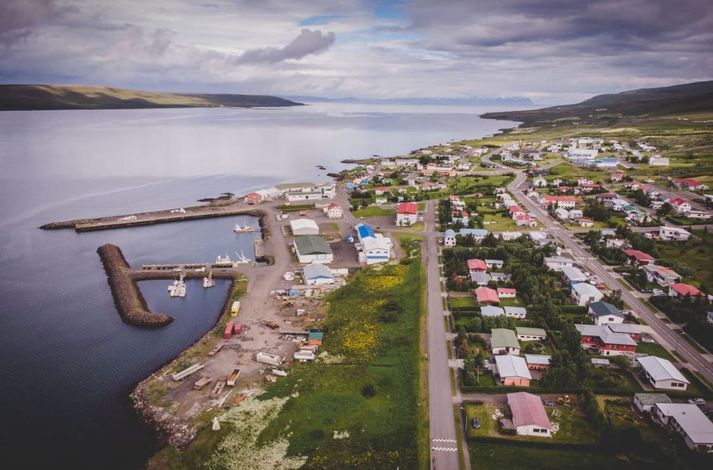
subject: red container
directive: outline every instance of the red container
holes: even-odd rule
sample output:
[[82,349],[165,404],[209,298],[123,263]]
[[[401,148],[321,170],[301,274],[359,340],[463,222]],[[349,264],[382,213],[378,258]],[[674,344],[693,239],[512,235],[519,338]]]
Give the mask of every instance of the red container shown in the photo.
[[233,334],[236,335],[240,335],[242,332],[242,325],[239,323],[235,323],[233,327]]
[[234,326],[232,321],[229,321],[226,325],[224,332],[224,339],[229,339],[232,337],[233,331]]

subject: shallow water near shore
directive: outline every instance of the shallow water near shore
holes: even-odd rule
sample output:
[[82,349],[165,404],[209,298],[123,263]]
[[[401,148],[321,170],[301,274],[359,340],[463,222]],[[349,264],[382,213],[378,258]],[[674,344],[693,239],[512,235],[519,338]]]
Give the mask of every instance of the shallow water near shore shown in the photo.
[[107,242],[119,245],[132,267],[147,263],[211,261],[220,254],[253,256],[252,242],[260,233],[235,234],[231,229],[235,223],[256,225],[255,218],[230,217],[81,234],[70,230],[42,231],[35,227],[54,220],[180,207],[226,191],[241,193],[286,181],[327,181],[327,176],[314,165],[324,164],[329,172],[339,170],[341,159],[394,154],[452,139],[473,138],[494,132],[508,123],[478,119],[481,110],[463,107],[318,105],[295,108],[268,110],[207,109],[21,112],[0,112],[0,267],[0,375],[4,380],[0,392],[0,442],[4,443],[0,462],[34,469],[43,463],[81,468],[139,468],[157,448],[155,437],[135,416],[126,399],[133,386],[189,346],[213,326],[227,289],[227,281],[217,280],[215,288],[204,290],[198,281],[189,281],[186,299],[169,299],[166,288],[168,281],[141,282],[141,288],[150,307],[177,319],[163,330],[140,329],[123,323],[117,313],[95,248]]

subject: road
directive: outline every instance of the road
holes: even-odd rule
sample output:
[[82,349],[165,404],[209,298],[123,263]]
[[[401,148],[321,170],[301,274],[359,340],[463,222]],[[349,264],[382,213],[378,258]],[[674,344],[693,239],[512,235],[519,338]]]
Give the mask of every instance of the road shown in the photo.
[[432,469],[459,469],[459,462],[450,374],[447,347],[442,294],[438,261],[438,250],[434,202],[429,200],[425,216],[425,233],[424,258],[427,274],[427,304],[428,308],[427,331],[429,392],[429,410]]
[[713,365],[692,346],[654,313],[638,298],[631,291],[629,286],[606,269],[600,260],[586,251],[572,233],[551,218],[546,211],[525,195],[523,190],[526,185],[526,176],[524,172],[518,172],[515,179],[508,187],[513,196],[517,199],[532,213],[538,218],[547,230],[575,255],[581,265],[599,277],[602,282],[611,288],[621,290],[622,298],[627,305],[652,328],[657,339],[670,349],[674,350],[709,381],[713,381]]

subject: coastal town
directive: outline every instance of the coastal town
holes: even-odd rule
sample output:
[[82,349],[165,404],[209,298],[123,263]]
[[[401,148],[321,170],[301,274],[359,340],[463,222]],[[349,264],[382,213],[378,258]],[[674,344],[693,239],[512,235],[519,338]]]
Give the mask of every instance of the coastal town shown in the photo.
[[[212,217],[251,216],[252,223],[235,226],[236,237],[259,231],[251,256],[218,256],[216,262],[129,266],[116,246],[99,248],[119,312],[127,323],[159,328],[172,320],[135,307],[145,304],[135,282],[147,279],[167,279],[171,296],[182,297],[213,286],[213,278],[230,279],[230,289],[215,328],[179,357],[138,385],[132,396],[136,407],[167,439],[170,446],[153,460],[157,467],[189,454],[199,441],[230,442],[230,432],[239,434],[239,442],[225,449],[235,461],[266,447],[257,440],[271,426],[268,417],[251,433],[236,431],[264,396],[288,381],[296,389],[312,374],[324,374],[338,364],[367,363],[385,347],[372,331],[408,316],[416,332],[409,372],[425,382],[413,409],[423,425],[417,438],[433,468],[467,468],[482,447],[496,453],[502,444],[528,447],[533,440],[567,445],[568,452],[585,451],[603,440],[634,463],[653,458],[690,462],[713,450],[713,362],[713,308],[710,295],[712,240],[709,232],[713,201],[708,185],[694,178],[672,178],[660,171],[672,162],[647,140],[622,141],[588,137],[524,140],[502,134],[476,142],[448,142],[391,158],[373,157],[351,165],[329,183],[285,183],[239,196],[225,195],[198,207],[51,223],[46,229],[101,230]],[[378,299],[393,295],[380,284],[401,283],[410,270],[418,278],[416,311],[406,312],[395,302]],[[360,323],[356,304],[340,305],[340,292],[359,285],[361,302],[379,316],[373,323]],[[372,382],[362,386],[360,399],[368,401],[380,387]],[[412,455],[372,462],[417,461],[420,450]],[[334,428],[334,439],[348,441],[350,430]],[[295,467],[313,456],[290,456]],[[270,415],[279,422],[280,407]],[[287,438],[277,432],[275,443]],[[189,284],[203,278],[203,286]],[[653,445],[658,455],[647,455]]]

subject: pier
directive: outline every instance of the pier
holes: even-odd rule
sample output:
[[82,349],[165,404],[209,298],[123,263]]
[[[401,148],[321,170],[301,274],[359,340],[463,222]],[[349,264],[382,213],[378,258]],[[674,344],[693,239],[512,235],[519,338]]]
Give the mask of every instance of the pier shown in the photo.
[[138,213],[94,218],[75,219],[51,222],[43,225],[39,228],[45,230],[72,229],[78,232],[97,231],[148,225],[196,220],[209,218],[224,217],[239,215],[249,215],[262,218],[265,214],[262,210],[256,209],[242,203],[234,202],[229,204],[217,205],[213,204],[209,205]]

